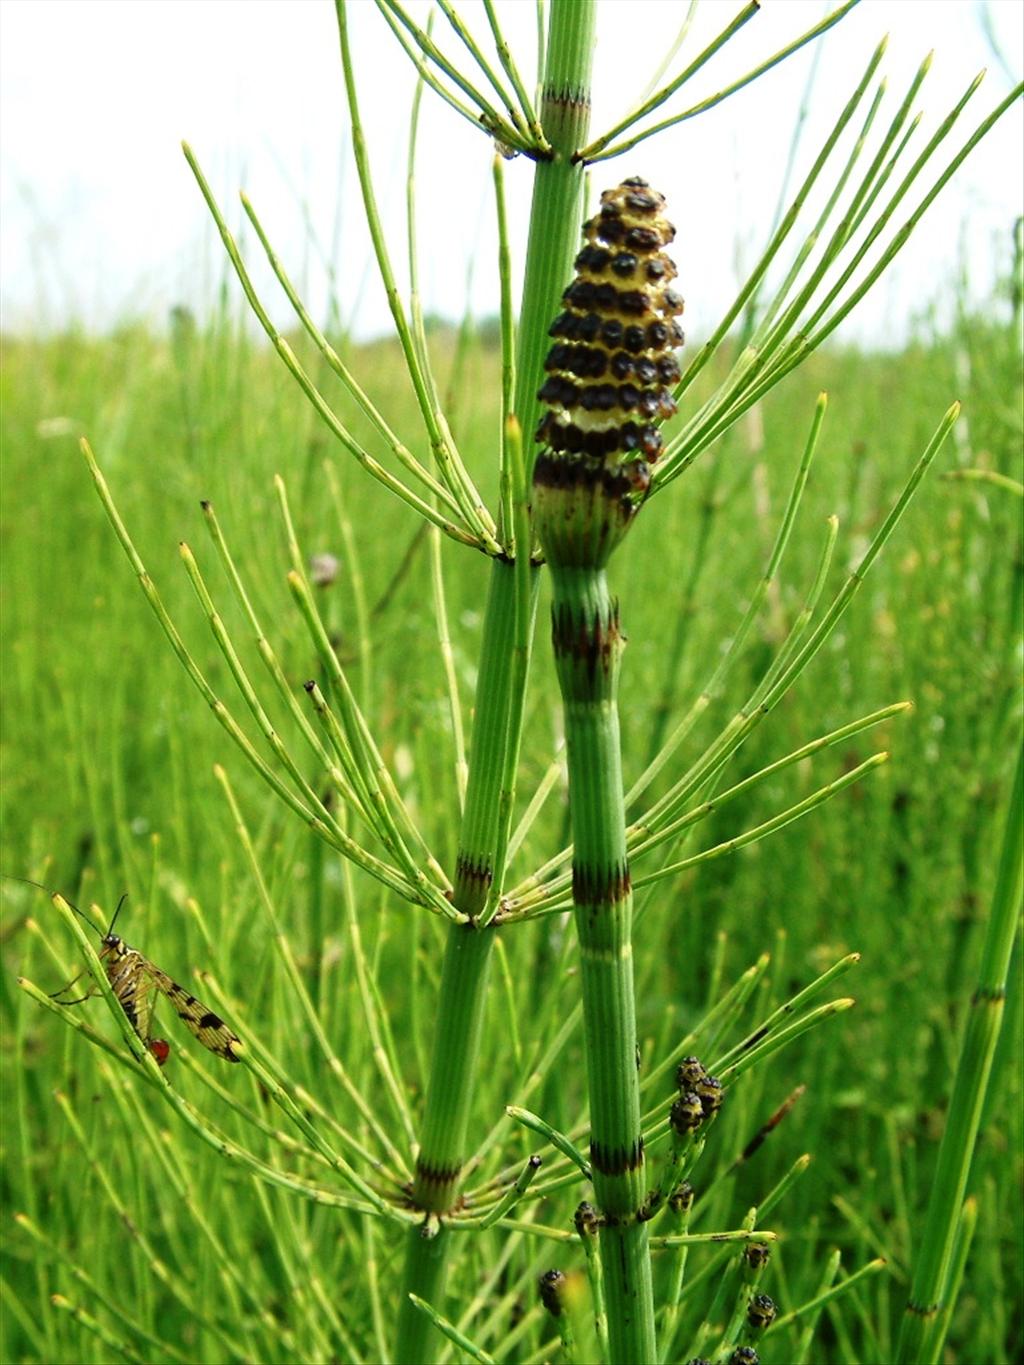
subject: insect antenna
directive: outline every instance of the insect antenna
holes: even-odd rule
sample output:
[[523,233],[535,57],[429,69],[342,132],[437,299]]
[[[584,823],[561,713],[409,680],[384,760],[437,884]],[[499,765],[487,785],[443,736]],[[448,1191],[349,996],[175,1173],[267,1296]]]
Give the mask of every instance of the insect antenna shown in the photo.
[[[61,893],[35,880],[10,874],[0,874],[4,880],[19,882],[42,890],[51,896],[60,895],[65,904],[87,924],[94,932],[99,933],[93,921],[73,902]],[[49,994],[48,998],[55,999],[63,995],[78,981],[87,974],[87,970],[83,970],[56,992]],[[127,898],[127,892],[121,896],[107,931],[101,938],[108,937],[111,933],[119,913]],[[90,998],[89,993],[74,1000],[59,1001],[62,1005],[69,1006],[81,1003]]]
[[[18,882],[41,889],[52,897],[57,895],[95,932],[99,933],[93,921],[76,904],[63,894],[46,885],[32,879],[0,873],[0,878],[5,880]],[[101,938],[109,937],[122,908],[128,899],[128,893],[124,892],[120,898],[109,925],[105,933]]]
[[[35,887],[42,890],[51,896],[60,895],[62,899],[94,932],[98,932],[94,923],[77,905],[61,893],[46,885],[34,880],[10,874],[0,874],[1,879],[17,882]],[[127,895],[121,897],[115,912],[115,918]]]
[[119,900],[107,930],[105,937],[109,937],[112,933],[116,922],[122,908],[128,898],[128,893],[123,893]]

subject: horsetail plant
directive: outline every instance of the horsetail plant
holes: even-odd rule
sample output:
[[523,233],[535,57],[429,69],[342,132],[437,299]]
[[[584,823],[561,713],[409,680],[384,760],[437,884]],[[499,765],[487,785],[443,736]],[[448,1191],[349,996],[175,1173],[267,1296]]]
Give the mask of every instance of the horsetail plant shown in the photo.
[[[293,605],[320,672],[298,689],[285,669],[212,505],[202,505],[214,552],[270,684],[261,694],[196,554],[183,544],[182,564],[244,710],[235,713],[189,649],[153,584],[88,443],[83,446],[98,493],[147,599],[190,679],[248,765],[318,840],[403,905],[435,915],[445,935],[424,1104],[413,1108],[370,974],[359,972],[360,1005],[373,1043],[374,1074],[398,1123],[384,1123],[346,1068],[288,943],[287,922],[262,879],[241,809],[223,768],[217,775],[303,1030],[359,1115],[351,1131],[328,1100],[291,1080],[258,1029],[245,1028],[241,1063],[299,1135],[277,1133],[215,1078],[216,1094],[285,1155],[305,1162],[301,1175],[241,1146],[185,1102],[120,1016],[130,1061],[76,1017],[60,1015],[165,1100],[198,1137],[264,1184],[363,1220],[371,1240],[375,1218],[406,1237],[390,1333],[377,1294],[372,1339],[380,1354],[405,1363],[432,1360],[444,1337],[470,1359],[514,1359],[519,1337],[540,1321],[540,1305],[512,1328],[480,1313],[457,1318],[445,1301],[445,1269],[456,1237],[496,1233],[583,1256],[592,1311],[577,1312],[580,1275],[552,1266],[544,1288],[565,1352],[585,1337],[610,1362],[674,1359],[687,1342],[719,1359],[751,1360],[776,1311],[758,1284],[775,1234],[762,1223],[806,1165],[805,1157],[732,1231],[695,1230],[710,1206],[689,1184],[716,1124],[723,1092],[763,1058],[853,1002],[812,1000],[857,959],[849,954],[730,1048],[720,1043],[765,976],[762,958],[647,1075],[640,1074],[632,947],[633,887],[657,888],[699,861],[726,856],[805,815],[886,760],[884,750],[729,840],[680,856],[695,826],[762,782],[907,709],[897,702],[811,739],[772,763],[727,785],[727,767],[831,637],[958,416],[956,404],[945,415],[869,547],[827,607],[820,609],[838,532],[831,518],[803,608],[743,706],[681,775],[670,768],[683,739],[720,690],[782,566],[825,418],[825,396],[818,399],[777,540],[739,630],[692,705],[627,790],[615,705],[623,641],[607,565],[643,502],[681,474],[834,331],[900,250],[941,187],[1014,98],[1002,102],[926,184],[923,180],[976,88],[973,83],[910,166],[911,106],[928,67],[919,70],[886,129],[871,144],[884,95],[879,46],[734,303],[682,373],[673,354],[681,339],[662,199],[634,175],[603,196],[567,291],[587,194],[585,167],[632,150],[662,128],[696,117],[827,31],[853,6],[851,0],[719,93],[652,126],[647,123],[758,11],[750,3],[679,73],[596,138],[589,126],[594,0],[552,0],[538,46],[533,94],[486,0],[496,60],[490,59],[448,0],[439,5],[473,62],[467,72],[394,0],[376,4],[425,86],[494,141],[503,343],[497,508],[488,509],[440,394],[416,293],[414,197],[408,199],[412,297],[403,303],[377,202],[362,121],[345,0],[336,0],[341,59],[363,210],[423,429],[418,438],[397,432],[304,306],[253,205],[243,197],[246,217],[327,378],[336,379],[373,432],[364,440],[273,320],[194,152],[184,151],[250,307],[288,371],[341,449],[429,528],[435,625],[443,656],[448,636],[442,538],[482,555],[484,616],[468,757],[455,668],[443,669],[455,743],[452,805],[459,845],[450,871],[422,832],[371,724],[371,695],[354,685],[325,624],[282,479],[276,483]],[[572,905],[579,939],[581,999],[517,1068],[521,1081],[504,1114],[482,1116],[474,1106],[491,962],[503,934]],[[520,744],[541,562],[550,569],[556,666],[563,701],[573,844],[509,885],[512,860],[560,772],[556,758],[516,827]],[[566,1130],[526,1107],[583,1020],[590,1106]],[[519,318],[513,318],[504,161],[516,155],[532,169],[532,207]],[[538,1221],[539,1202],[573,1192],[577,1211],[554,1226]],[[65,912],[110,1009],[120,1012],[84,932]],[[665,1300],[655,1302],[651,1254],[674,1258]],[[724,1244],[698,1275],[685,1279],[689,1246]],[[239,1020],[245,1009],[211,978],[208,991],[224,1017]],[[509,1137],[525,1130],[544,1140],[544,1166]],[[721,1271],[708,1312],[693,1312],[692,1293]],[[831,1288],[837,1266],[813,1302],[785,1316],[793,1322],[853,1281]],[[715,360],[720,378],[698,404],[694,381]],[[726,364],[731,328],[743,316],[749,325],[742,349]],[[360,963],[355,895],[346,881],[347,924]],[[804,206],[831,178],[831,192],[810,224]],[[274,715],[282,708],[305,750],[295,753]],[[321,1338],[348,1332],[328,1302]],[[658,428],[680,405],[684,420],[664,444]],[[893,217],[912,190],[919,198],[898,228]],[[536,461],[522,433],[542,436]],[[353,1359],[374,1348],[345,1342]],[[709,1067],[688,1055],[698,1040]],[[40,1005],[60,1009],[26,982]]]
[[623,640],[617,603],[609,592],[606,568],[650,485],[650,470],[662,449],[656,424],[676,411],[670,390],[680,376],[673,352],[683,341],[676,319],[683,305],[671,287],[677,269],[662,249],[676,234],[662,214],[663,198],[637,177],[602,195],[600,212],[585,225],[587,244],[576,259],[577,277],[564,293],[566,307],[549,329],[556,340],[544,362],[549,376],[539,394],[549,406],[536,434],[543,447],[534,467],[534,518],[552,580],[552,638],[564,708],[573,842],[572,889],[579,943],[591,1122],[590,1153],[598,1207],[611,1359],[637,1363],[656,1359],[653,1294],[647,1238],[647,1193],[640,1113],[632,943],[632,897],[627,849],[617,697]]

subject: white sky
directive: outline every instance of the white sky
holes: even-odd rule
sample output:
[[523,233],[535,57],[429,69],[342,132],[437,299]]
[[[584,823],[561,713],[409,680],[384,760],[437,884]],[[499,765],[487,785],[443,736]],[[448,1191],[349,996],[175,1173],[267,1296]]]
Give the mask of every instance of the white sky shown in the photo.
[[[190,141],[233,225],[240,220],[236,191],[245,187],[315,316],[324,317],[329,290],[323,259],[336,266],[341,313],[365,336],[388,326],[382,291],[367,275],[367,241],[350,153],[331,0],[0,0],[0,258],[4,331],[51,328],[73,320],[95,329],[141,315],[160,321],[175,302],[203,311],[216,305],[224,268],[220,243],[179,149],[182,137]],[[629,174],[641,174],[668,195],[690,332],[706,331],[734,292],[738,263],[749,266],[771,220],[813,49],[809,48],[718,108],[594,171],[595,191]],[[1011,87],[1023,64],[1024,2],[989,0],[1002,63],[986,41],[975,0],[864,0],[824,40],[798,167],[806,167],[884,32],[889,31],[887,117],[891,117],[922,57],[933,47],[937,56],[916,104],[929,131],[983,66],[990,70],[947,146],[956,147]],[[1019,103],[980,147],[921,224],[896,273],[854,317],[854,334],[880,339],[901,333],[907,316],[934,301],[966,258],[975,290],[988,288],[997,258],[1005,271],[1013,219],[1023,211],[1024,116]],[[428,94],[421,129],[418,177],[424,303],[427,310],[458,317],[465,306],[468,262],[475,260],[471,298],[478,315],[497,310],[489,141]],[[404,186],[410,71],[371,0],[352,0],[354,42],[378,194],[397,264],[404,253]],[[664,53],[686,11],[684,0],[600,0],[595,61],[593,132],[613,123],[645,86],[653,64],[642,45]],[[826,9],[818,0],[764,0],[764,9],[688,86],[678,110],[722,87],[818,20]],[[533,0],[498,0],[498,9],[525,74],[531,71],[535,14]],[[690,57],[741,8],[739,0],[704,0],[681,60]],[[522,253],[531,165],[521,158],[506,167],[514,246]],[[245,249],[276,320],[289,318],[250,232]],[[434,33],[462,67],[469,62],[440,14]],[[488,37],[479,0],[458,0],[459,9],[482,38]],[[408,8],[422,19],[426,4],[409,0]]]

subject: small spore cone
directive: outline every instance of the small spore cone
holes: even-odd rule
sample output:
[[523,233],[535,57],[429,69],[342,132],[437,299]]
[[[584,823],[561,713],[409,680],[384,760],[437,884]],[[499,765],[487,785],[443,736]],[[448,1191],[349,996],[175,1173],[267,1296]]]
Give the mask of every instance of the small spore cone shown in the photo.
[[559,1318],[563,1312],[567,1278],[560,1269],[549,1269],[540,1276],[538,1282],[539,1297],[544,1307],[552,1317]]
[[777,1315],[777,1306],[771,1297],[765,1294],[758,1294],[753,1297],[748,1305],[747,1314],[748,1321],[751,1327],[758,1331],[763,1332],[773,1323]]
[[563,309],[548,330],[554,341],[545,361],[546,379],[537,396],[547,408],[535,436],[544,447],[534,467],[534,509],[541,540],[550,561],[582,566],[603,566],[649,489],[651,468],[663,451],[659,425],[677,411],[671,390],[681,375],[674,352],[684,341],[678,322],[684,303],[671,287],[678,270],[663,248],[674,239],[675,229],[664,216],[664,197],[637,177],[603,193],[599,212],[584,225],[586,244],[575,260],[576,277],[562,295]]

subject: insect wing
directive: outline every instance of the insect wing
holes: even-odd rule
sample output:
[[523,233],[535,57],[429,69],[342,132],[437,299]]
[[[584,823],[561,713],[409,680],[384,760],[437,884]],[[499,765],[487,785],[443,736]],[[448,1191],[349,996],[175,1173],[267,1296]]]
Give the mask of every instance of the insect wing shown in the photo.
[[[202,1045],[215,1054],[231,1062],[237,1062],[244,1045],[221,1018],[138,951],[113,932],[113,919],[99,952],[110,987],[133,1029],[161,1067],[165,1064],[171,1050],[165,1039],[151,1039],[150,1034],[154,988],[166,995],[178,1016]],[[81,974],[51,996],[61,1005],[77,1005],[97,993],[95,983],[77,1000],[60,1000],[80,978]]]
[[178,1016],[203,1046],[212,1052],[228,1061],[235,1062],[239,1060],[236,1049],[241,1050],[242,1044],[238,1038],[219,1016],[160,969],[148,964],[155,984],[168,998]]
[[[165,1040],[149,1038],[153,1002],[152,993],[157,984],[154,979],[152,966],[142,954],[128,946],[117,935],[107,934],[98,955],[111,988],[127,1019],[142,1042],[161,1066],[165,1065],[170,1049]],[[60,1000],[80,978],[81,974],[52,996],[59,1004],[70,1006],[82,1003],[98,992],[94,982],[82,996],[72,1000]]]
[[107,958],[106,967],[107,977],[113,991],[133,1028],[148,1048],[150,1040],[150,1022],[152,1010],[152,994],[155,984],[152,966],[142,954],[126,945],[121,939],[105,945],[100,958]]

